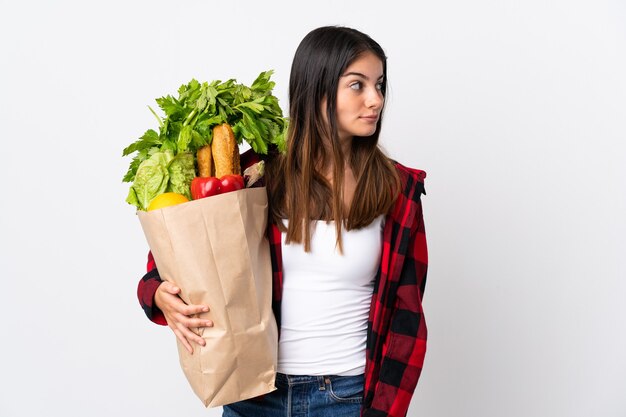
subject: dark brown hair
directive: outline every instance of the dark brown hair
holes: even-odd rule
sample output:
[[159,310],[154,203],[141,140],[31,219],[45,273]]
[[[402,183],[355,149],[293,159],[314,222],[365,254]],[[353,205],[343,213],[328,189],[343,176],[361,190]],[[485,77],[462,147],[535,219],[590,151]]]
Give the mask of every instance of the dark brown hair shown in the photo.
[[[375,132],[369,137],[354,137],[350,155],[344,155],[340,146],[336,116],[336,102],[339,79],[349,65],[366,52],[373,52],[383,63],[383,79],[381,91],[385,97],[387,84],[386,57],[380,45],[367,35],[354,29],[343,27],[330,26],[316,29],[307,34],[296,50],[291,69],[289,88],[289,124],[286,153],[271,159],[268,165],[267,182],[270,207],[270,221],[278,224],[280,229],[287,232],[286,242],[304,243],[305,251],[309,251],[311,236],[310,226],[312,220],[335,220],[338,246],[342,251],[341,230],[342,224],[348,230],[361,228],[369,224],[379,215],[388,213],[400,190],[400,179],[392,162],[386,157],[378,146],[382,117],[381,113]],[[351,207],[347,213],[343,206],[343,188],[345,157],[349,159],[357,184]],[[318,170],[330,163],[333,168],[333,182],[332,186]],[[290,220],[287,229],[282,223],[283,217]],[[326,101],[326,115],[322,114],[322,104]],[[330,151],[325,147],[324,142],[330,143]]]

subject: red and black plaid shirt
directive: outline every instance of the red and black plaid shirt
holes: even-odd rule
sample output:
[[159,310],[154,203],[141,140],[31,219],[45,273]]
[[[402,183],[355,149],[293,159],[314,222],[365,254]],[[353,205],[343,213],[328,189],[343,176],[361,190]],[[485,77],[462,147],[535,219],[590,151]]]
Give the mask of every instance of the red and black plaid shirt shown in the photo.
[[[427,331],[422,308],[422,299],[425,287],[427,271],[427,250],[420,194],[425,194],[424,187],[425,172],[405,167],[396,163],[403,189],[391,213],[387,216],[383,233],[383,248],[381,262],[375,283],[369,315],[367,335],[364,398],[361,414],[365,417],[405,417],[421,371],[426,351]],[[281,233],[276,225],[270,224],[267,235],[270,244],[273,273],[273,310],[280,330],[283,275],[282,266]],[[153,259],[149,253],[148,272],[141,280],[138,289],[138,297],[145,312],[152,321],[163,325],[167,324],[162,313],[153,303],[154,295],[161,281]]]

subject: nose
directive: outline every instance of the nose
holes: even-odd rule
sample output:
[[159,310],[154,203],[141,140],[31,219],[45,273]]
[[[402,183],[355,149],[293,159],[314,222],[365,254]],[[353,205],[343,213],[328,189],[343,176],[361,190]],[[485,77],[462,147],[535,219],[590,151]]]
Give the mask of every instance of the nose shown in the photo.
[[376,110],[380,110],[384,102],[384,98],[380,90],[376,88],[371,88],[366,99],[366,103],[365,103],[367,107]]

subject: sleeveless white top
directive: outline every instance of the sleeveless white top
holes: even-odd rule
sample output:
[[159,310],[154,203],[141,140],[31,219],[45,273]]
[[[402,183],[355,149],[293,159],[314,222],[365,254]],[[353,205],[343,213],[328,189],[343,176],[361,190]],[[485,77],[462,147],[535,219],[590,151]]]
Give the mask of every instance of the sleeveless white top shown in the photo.
[[304,244],[285,244],[286,233],[282,233],[283,287],[281,310],[281,332],[278,351],[278,372],[294,375],[356,375],[364,373],[367,324],[375,277],[379,266],[382,249],[382,233],[384,218],[382,214],[369,225],[359,230],[342,231],[343,256],[336,247],[335,222],[313,221],[310,253],[304,253]]

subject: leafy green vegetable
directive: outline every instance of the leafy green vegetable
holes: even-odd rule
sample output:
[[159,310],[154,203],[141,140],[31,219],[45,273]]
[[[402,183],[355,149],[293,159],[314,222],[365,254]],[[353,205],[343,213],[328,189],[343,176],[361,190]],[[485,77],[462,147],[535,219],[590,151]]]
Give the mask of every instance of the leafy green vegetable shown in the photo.
[[165,192],[174,192],[185,195],[190,201],[191,199],[190,186],[191,182],[195,176],[195,171],[194,158],[193,154],[187,152],[185,153],[180,153],[170,162],[168,167],[169,177],[169,184]]
[[[185,162],[175,162],[167,180],[154,161],[144,166],[143,163],[150,160],[158,153],[171,153],[172,158],[184,153],[190,153],[192,160],[198,149],[212,142],[212,128],[219,124],[228,123],[232,126],[236,139],[240,145],[244,139],[257,153],[266,154],[270,143],[276,145],[280,151],[285,151],[285,134],[287,126],[287,119],[283,117],[277,98],[271,94],[275,84],[270,78],[274,71],[261,72],[250,87],[238,83],[233,79],[225,81],[200,82],[194,79],[178,88],[178,98],[169,95],[156,99],[156,103],[165,114],[163,119],[149,106],[149,110],[158,118],[159,132],[149,129],[139,139],[123,150],[123,156],[134,155],[127,172],[123,178],[123,182],[135,182],[131,187],[127,201],[141,209],[147,207],[146,198],[155,191],[162,188],[161,181],[166,181],[165,188],[183,190],[182,194],[188,195],[189,191],[178,179],[189,179],[189,157],[184,157]],[[156,179],[146,178],[152,172]],[[173,180],[172,172],[176,172],[177,179]]]
[[153,154],[147,159],[140,163],[137,169],[135,180],[129,191],[126,201],[130,204],[136,205],[140,210],[146,210],[151,200],[158,195],[166,191],[170,177],[168,168],[170,163],[174,158],[173,154],[170,150],[165,152],[157,152]]

